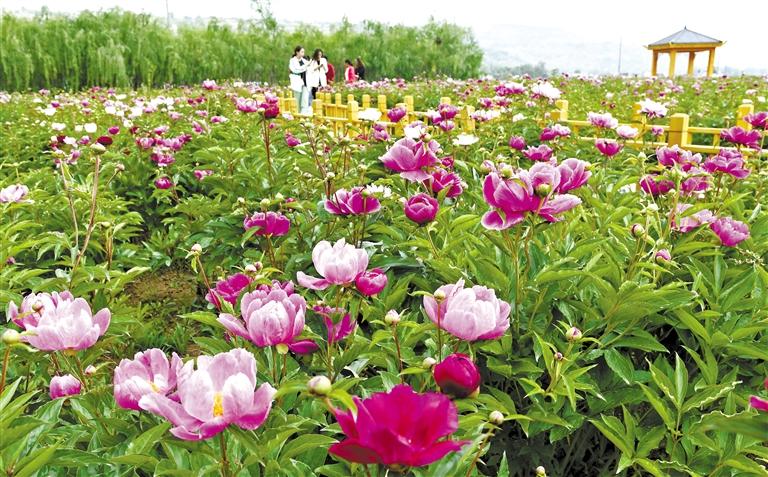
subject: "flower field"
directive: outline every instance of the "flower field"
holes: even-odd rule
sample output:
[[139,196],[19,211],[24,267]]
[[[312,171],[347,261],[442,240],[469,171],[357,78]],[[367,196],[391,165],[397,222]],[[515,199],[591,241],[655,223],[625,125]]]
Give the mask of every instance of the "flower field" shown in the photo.
[[[387,95],[389,106],[342,123],[289,113],[281,89],[252,83],[206,81],[197,86],[129,90],[94,87],[80,92],[0,93],[0,312],[2,319],[0,402],[0,469],[8,476],[86,475],[361,476],[742,476],[768,473],[768,235],[768,77],[664,80],[562,76],[548,79],[384,81],[335,88],[342,96]],[[697,153],[674,144],[674,114],[686,113],[694,129],[683,145],[706,143],[706,128],[716,128],[714,153]],[[568,119],[554,112],[561,99],[568,100]],[[400,105],[408,95],[416,111]]]

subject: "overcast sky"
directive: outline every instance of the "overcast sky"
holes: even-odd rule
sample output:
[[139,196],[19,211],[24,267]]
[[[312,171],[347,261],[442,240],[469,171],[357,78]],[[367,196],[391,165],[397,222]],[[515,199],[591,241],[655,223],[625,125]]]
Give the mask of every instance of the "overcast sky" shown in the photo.
[[[690,29],[727,42],[718,52],[718,64],[741,68],[768,69],[768,54],[764,22],[768,15],[768,0],[748,0],[725,2],[721,0],[650,0],[639,2],[615,0],[539,0],[517,1],[504,0],[436,1],[398,0],[375,1],[353,0],[272,0],[271,7],[274,15],[280,20],[326,23],[339,21],[345,15],[353,24],[368,19],[419,26],[431,16],[473,28],[477,32],[505,25],[554,28],[566,33],[563,38],[572,38],[574,42],[623,40],[624,49],[640,49],[645,44],[658,40],[686,26]],[[0,0],[0,7],[7,11],[34,10],[46,5],[50,10],[74,13],[85,9],[96,10],[116,7],[165,17],[166,0]],[[170,11],[174,16],[244,18],[256,16],[250,0],[219,0],[209,1],[167,0]]]

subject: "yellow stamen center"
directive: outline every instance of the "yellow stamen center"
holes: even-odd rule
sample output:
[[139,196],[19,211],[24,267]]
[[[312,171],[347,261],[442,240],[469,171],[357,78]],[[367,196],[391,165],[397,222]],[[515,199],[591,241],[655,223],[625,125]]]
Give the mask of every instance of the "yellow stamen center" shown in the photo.
[[218,392],[214,394],[214,398],[213,413],[214,417],[218,417],[223,416],[224,412],[223,405],[223,398],[222,393]]
[[159,388],[154,382],[150,381],[150,385],[152,390],[155,392],[160,392],[160,390]]

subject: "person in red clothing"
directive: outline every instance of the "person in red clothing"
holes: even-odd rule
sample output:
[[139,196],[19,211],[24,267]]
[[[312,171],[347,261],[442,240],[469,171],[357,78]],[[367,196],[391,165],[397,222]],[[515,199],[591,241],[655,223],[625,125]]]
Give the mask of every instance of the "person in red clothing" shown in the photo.
[[355,69],[353,64],[350,59],[345,59],[345,83],[352,83],[356,81],[357,77],[355,73]]
[[335,80],[335,69],[333,65],[329,62],[327,56],[326,57],[327,65],[327,69],[326,76],[327,84],[332,84]]

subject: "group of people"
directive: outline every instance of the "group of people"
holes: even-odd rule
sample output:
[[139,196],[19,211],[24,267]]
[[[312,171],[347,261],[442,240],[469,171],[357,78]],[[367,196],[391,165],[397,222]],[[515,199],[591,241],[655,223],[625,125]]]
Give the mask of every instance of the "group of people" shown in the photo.
[[[300,113],[305,114],[311,114],[311,105],[318,90],[334,82],[336,73],[334,66],[329,62],[322,49],[315,49],[310,59],[305,57],[305,49],[301,46],[296,46],[289,62],[290,78],[290,86],[294,93]],[[357,57],[354,65],[350,59],[345,60],[344,82],[349,83],[365,79],[365,66],[361,58]]]

